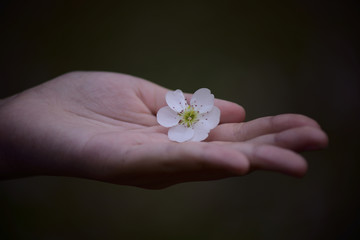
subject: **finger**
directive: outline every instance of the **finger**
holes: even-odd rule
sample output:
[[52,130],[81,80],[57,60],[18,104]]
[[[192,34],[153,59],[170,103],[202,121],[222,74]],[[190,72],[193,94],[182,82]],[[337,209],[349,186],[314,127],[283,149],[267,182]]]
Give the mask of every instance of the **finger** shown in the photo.
[[178,183],[182,182],[211,180],[240,175],[247,173],[249,168],[249,163],[245,156],[240,152],[228,147],[216,144],[202,143],[184,143],[180,144],[174,143],[163,144],[143,145],[136,147],[125,156],[129,159],[122,167],[126,171],[122,171],[120,179],[118,172],[112,181],[118,183],[138,186],[148,188],[161,188]]
[[328,145],[328,138],[326,134],[322,130],[318,128],[311,127],[305,126],[307,127],[302,127],[286,130],[282,132],[274,134],[270,134],[257,137],[248,141],[248,142],[256,144],[264,144],[273,145],[297,151],[312,150],[324,148]]
[[230,145],[235,149],[244,153],[250,162],[250,170],[261,170],[274,171],[293,176],[301,177],[306,173],[307,169],[307,163],[303,157],[296,153],[289,150],[274,146],[268,145],[257,145],[245,143],[238,144],[234,144]]
[[283,114],[275,116],[259,118],[248,122],[242,123],[221,124],[213,130],[211,131],[209,136],[208,141],[230,141],[234,142],[245,141],[259,136],[278,132],[297,127],[308,126],[316,128],[320,128],[318,124],[312,119],[308,117],[302,115],[294,114]]
[[219,99],[215,99],[215,101],[214,105],[218,107],[220,109],[221,113],[220,123],[239,123],[244,121],[246,113],[243,107],[235,103],[224,100]]

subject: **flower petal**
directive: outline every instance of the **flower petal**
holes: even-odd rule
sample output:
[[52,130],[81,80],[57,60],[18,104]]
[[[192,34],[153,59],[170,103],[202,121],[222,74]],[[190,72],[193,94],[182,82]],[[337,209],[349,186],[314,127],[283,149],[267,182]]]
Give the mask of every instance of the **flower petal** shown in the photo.
[[202,89],[197,90],[192,97],[191,101],[190,102],[191,106],[193,106],[196,111],[199,111],[199,113],[203,113],[211,111],[214,105],[214,96],[209,89],[205,88],[200,88]]
[[185,109],[187,105],[187,103],[184,96],[182,91],[178,89],[179,90],[173,91],[171,91],[167,92],[166,97],[166,101],[169,107],[178,113]]
[[158,111],[157,116],[157,120],[159,124],[165,127],[172,127],[176,125],[177,125],[181,118],[177,113],[170,108],[171,107],[165,106]]
[[197,125],[201,125],[204,128],[206,128],[210,130],[214,128],[219,124],[220,120],[220,113],[221,115],[220,109],[215,106],[214,106],[212,110],[209,112],[201,115],[200,118],[199,123],[198,121]]
[[170,128],[168,132],[168,136],[170,140],[178,142],[183,142],[187,141],[193,137],[194,133],[194,129],[185,127],[184,125],[177,125],[177,126]]
[[205,140],[207,138],[210,131],[211,130],[205,127],[199,122],[198,123],[194,125],[194,135],[190,140],[190,141],[199,142]]

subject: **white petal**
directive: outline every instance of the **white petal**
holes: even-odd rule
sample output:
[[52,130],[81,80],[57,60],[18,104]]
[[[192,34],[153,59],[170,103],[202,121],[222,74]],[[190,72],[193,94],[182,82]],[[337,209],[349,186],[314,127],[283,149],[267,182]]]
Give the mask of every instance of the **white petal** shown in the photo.
[[220,109],[215,106],[214,106],[212,110],[209,112],[201,115],[200,118],[199,123],[198,121],[197,125],[201,125],[203,128],[212,129],[216,127],[219,124],[220,120],[220,113],[221,115]]
[[200,88],[202,89],[197,90],[192,97],[190,104],[194,107],[195,110],[200,112],[201,113],[210,112],[214,105],[214,96],[209,89],[205,88]]
[[177,113],[170,108],[171,107],[165,106],[158,111],[157,116],[157,120],[159,124],[165,127],[172,127],[176,125],[177,125],[181,118]]
[[207,128],[202,126],[202,124],[198,124],[201,122],[198,122],[194,127],[194,135],[190,141],[199,142],[205,140],[208,136],[210,129]]
[[183,142],[187,141],[192,138],[194,134],[194,130],[192,128],[188,128],[182,125],[177,125],[177,126],[170,128],[168,132],[168,136],[170,140],[178,142]]
[[178,89],[178,90],[175,91],[171,91],[167,92],[166,97],[166,101],[169,107],[175,111],[178,112],[180,112],[186,108],[187,104],[187,103],[184,96],[182,91]]

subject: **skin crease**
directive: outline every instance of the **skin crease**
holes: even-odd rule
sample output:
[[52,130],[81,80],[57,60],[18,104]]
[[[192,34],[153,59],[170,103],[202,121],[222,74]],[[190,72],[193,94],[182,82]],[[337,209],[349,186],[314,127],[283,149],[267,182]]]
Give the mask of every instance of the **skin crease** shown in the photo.
[[[245,111],[241,106],[227,101],[216,99],[214,104],[221,109],[221,117],[219,126],[213,129],[205,142],[196,142],[176,143],[168,140],[167,129],[159,125],[156,120],[156,113],[161,107],[166,106],[165,95],[169,90],[146,80],[123,74],[104,72],[71,72],[11,97],[0,101],[0,177],[4,179],[40,175],[70,176],[153,189],[158,189],[182,182],[211,180],[244,175],[256,170],[269,170],[300,177],[306,173],[307,163],[299,151],[320,149],[327,146],[328,138],[315,121],[305,116],[294,114],[286,114],[256,119],[245,123]],[[188,100],[192,95],[186,94]]]

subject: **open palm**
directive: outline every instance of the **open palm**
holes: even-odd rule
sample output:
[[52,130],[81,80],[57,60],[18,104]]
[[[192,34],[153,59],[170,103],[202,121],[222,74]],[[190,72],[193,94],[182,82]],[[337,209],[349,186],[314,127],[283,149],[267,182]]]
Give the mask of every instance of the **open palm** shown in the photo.
[[326,135],[315,121],[305,116],[290,114],[261,118],[244,123],[245,113],[242,107],[236,104],[222,100],[215,100],[215,104],[221,111],[221,124],[211,132],[206,142],[175,143],[168,140],[167,129],[159,125],[156,120],[156,112],[165,105],[165,95],[168,89],[138,78],[122,74],[99,72],[74,72],[62,76],[0,102],[0,123],[2,127],[0,135],[0,144],[1,148],[0,163],[3,167],[0,174],[4,178],[41,174],[70,176],[87,178],[120,184],[131,185],[148,188],[160,188],[181,182],[216,179],[247,174],[256,169],[272,170],[296,176],[302,176],[306,171],[306,162],[297,152],[325,147],[327,143]]

